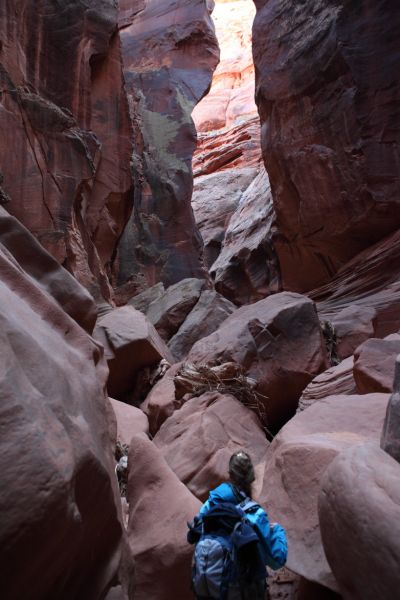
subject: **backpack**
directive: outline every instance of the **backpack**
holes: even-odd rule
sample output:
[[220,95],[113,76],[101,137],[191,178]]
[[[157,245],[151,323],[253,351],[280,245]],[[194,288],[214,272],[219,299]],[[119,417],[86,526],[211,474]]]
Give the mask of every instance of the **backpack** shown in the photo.
[[239,506],[229,502],[225,502],[210,509],[206,514],[189,525],[188,542],[196,544],[192,566],[192,588],[197,598],[202,599],[225,600],[229,594],[229,600],[240,600],[242,596],[242,591],[256,580],[266,580],[266,571],[260,553],[259,537],[247,520],[245,511]]

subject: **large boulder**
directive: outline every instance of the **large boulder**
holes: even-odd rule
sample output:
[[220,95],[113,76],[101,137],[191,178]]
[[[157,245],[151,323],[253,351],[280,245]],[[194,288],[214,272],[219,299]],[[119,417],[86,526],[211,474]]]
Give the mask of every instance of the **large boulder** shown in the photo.
[[142,313],[130,306],[126,306],[114,310],[98,320],[94,332],[94,337],[103,344],[109,368],[109,375],[107,386],[109,395],[118,399],[123,399],[126,394],[133,390],[138,372],[145,367],[154,366],[164,358],[170,363],[174,362],[173,357],[153,326]]
[[175,334],[189,313],[197,302],[203,289],[205,288],[206,283],[203,279],[188,278],[170,286],[161,296],[150,304],[146,312],[147,317],[157,330],[162,338],[167,341]]
[[166,420],[154,438],[154,442],[171,468],[192,493],[203,501],[207,498],[208,492],[228,478],[228,464],[231,454],[241,448],[248,451],[252,458],[258,478],[258,485],[263,473],[265,455],[268,445],[261,423],[255,414],[231,395],[214,392],[208,392],[198,397],[192,398]]
[[332,367],[315,377],[308,385],[303,392],[299,402],[299,406],[298,411],[301,411],[323,398],[333,395],[353,394],[357,392],[353,374],[353,358],[352,355],[337,365]]
[[152,302],[158,300],[165,293],[165,289],[163,283],[159,282],[153,286],[149,287],[140,293],[131,298],[127,303],[127,304],[140,311],[146,314],[149,306]]
[[337,591],[337,584],[325,557],[320,535],[318,515],[318,497],[324,472],[336,456],[345,449],[362,442],[372,440],[379,443],[388,398],[388,394],[368,394],[361,396],[352,395],[342,396],[333,396],[320,400],[306,410],[298,414],[280,431],[271,444],[267,452],[263,491],[260,498],[262,503],[266,506],[272,519],[281,522],[286,529],[289,543],[288,567],[305,578]]
[[253,167],[242,167],[204,175],[196,178],[194,184],[194,190],[192,198],[192,205],[196,222],[202,236],[204,247],[204,256],[207,267],[210,268],[219,255],[230,218],[236,209],[243,193],[257,175],[258,169]]
[[271,296],[254,304],[241,307],[226,319],[217,331],[197,342],[189,353],[188,360],[194,363],[221,364],[225,362],[235,362],[242,366],[246,374],[258,382],[257,390],[265,397],[266,416],[269,427],[276,429],[294,414],[302,391],[315,375],[328,367],[324,343],[314,304],[306,297],[293,293],[279,293]]
[[112,398],[109,398],[116,417],[117,427],[117,440],[123,444],[129,445],[131,439],[134,435],[143,434],[147,436],[149,432],[149,424],[148,419],[142,410]]
[[[7,246],[0,243],[0,393],[2,405],[0,419],[0,444],[1,492],[0,559],[2,567],[2,596],[11,600],[53,598],[68,600],[79,597],[100,598],[105,596],[109,587],[117,581],[124,535],[120,512],[120,501],[114,471],[113,452],[116,440],[111,438],[110,405],[104,393],[107,371],[102,349],[63,309],[63,301],[70,290],[71,309],[79,297],[88,298],[86,293],[14,219],[5,218],[8,225]],[[15,256],[10,240],[17,240]],[[26,251],[26,259],[17,262]]]
[[338,312],[332,319],[332,324],[334,328],[336,340],[336,351],[338,356],[342,359],[346,358],[352,355],[358,346],[368,339],[374,336],[374,324],[376,313],[374,308],[366,306],[359,306],[356,304],[351,304]]
[[354,447],[340,454],[330,465],[323,476],[319,498],[319,513],[321,533],[326,555],[339,586],[340,592],[345,600],[386,600],[397,597],[400,586],[400,466],[396,461],[374,444],[362,444]]
[[275,292],[281,290],[279,265],[271,241],[271,232],[275,216],[269,180],[265,169],[261,167],[257,176],[242,195],[240,202],[228,225],[220,254],[210,269],[210,273],[215,283],[215,287],[229,299],[239,304],[244,304],[262,299],[272,291]]
[[141,410],[148,416],[150,433],[153,437],[166,419],[171,416],[180,405],[177,401],[175,393],[175,386],[174,379],[180,368],[183,363],[176,363],[166,371],[164,375],[153,387],[141,405]]
[[200,339],[207,336],[213,332],[222,324],[224,320],[236,310],[236,306],[214,290],[204,290],[201,294],[198,301],[178,330],[168,343],[169,348],[176,360],[181,360],[185,358],[194,344]]
[[131,441],[128,462],[129,471],[127,496],[129,503],[129,512],[128,535],[135,563],[135,600],[192,600],[192,593],[190,587],[192,547],[186,542],[187,523],[199,511],[201,504],[179,480],[166,463],[160,452],[152,442],[136,435]]
[[354,357],[354,376],[358,391],[361,393],[380,392],[391,392],[393,389],[396,356],[400,353],[400,334],[393,334],[381,339],[369,339],[356,349]]
[[256,0],[257,12],[253,27],[253,50],[256,78],[256,100],[261,118],[263,155],[271,181],[278,227],[274,245],[279,257],[284,289],[304,292],[330,280],[334,272],[359,252],[400,227],[399,167],[400,113],[396,100],[400,91],[400,79],[394,75],[398,58],[398,21],[393,16],[393,0],[364,0],[360,2],[313,0],[302,3],[285,0]]

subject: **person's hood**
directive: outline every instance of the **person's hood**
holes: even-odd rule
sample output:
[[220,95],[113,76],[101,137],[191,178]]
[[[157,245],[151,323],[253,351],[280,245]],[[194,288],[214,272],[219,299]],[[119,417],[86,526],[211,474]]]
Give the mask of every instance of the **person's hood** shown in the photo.
[[235,493],[231,484],[224,482],[216,488],[210,492],[209,496],[209,500],[213,503],[224,502],[231,502],[235,504],[239,501]]

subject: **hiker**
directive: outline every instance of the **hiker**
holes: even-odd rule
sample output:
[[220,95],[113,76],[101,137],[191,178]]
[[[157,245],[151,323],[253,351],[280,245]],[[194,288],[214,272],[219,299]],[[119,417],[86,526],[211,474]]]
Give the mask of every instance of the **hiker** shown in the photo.
[[229,482],[223,483],[210,492],[208,499],[201,508],[199,513],[189,525],[188,542],[196,545],[193,560],[192,587],[197,600],[263,600],[267,598],[267,565],[275,570],[282,567],[286,562],[287,552],[287,544],[285,532],[279,524],[270,524],[266,512],[255,502],[251,499],[251,486],[255,479],[254,469],[250,456],[241,449],[232,455],[229,462]]

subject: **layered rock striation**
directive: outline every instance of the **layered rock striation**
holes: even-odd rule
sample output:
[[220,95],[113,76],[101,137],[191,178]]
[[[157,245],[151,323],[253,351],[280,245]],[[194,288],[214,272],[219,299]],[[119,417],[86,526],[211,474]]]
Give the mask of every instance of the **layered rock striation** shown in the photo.
[[17,5],[11,0],[5,0],[0,8],[0,124],[3,138],[0,147],[1,197],[9,212],[18,218],[59,262],[65,265],[97,299],[112,297],[109,279],[112,257],[130,211],[129,194],[133,184],[130,169],[131,149],[131,131],[121,65],[116,6],[112,0],[95,1],[69,0],[61,8],[49,0],[25,0]]

